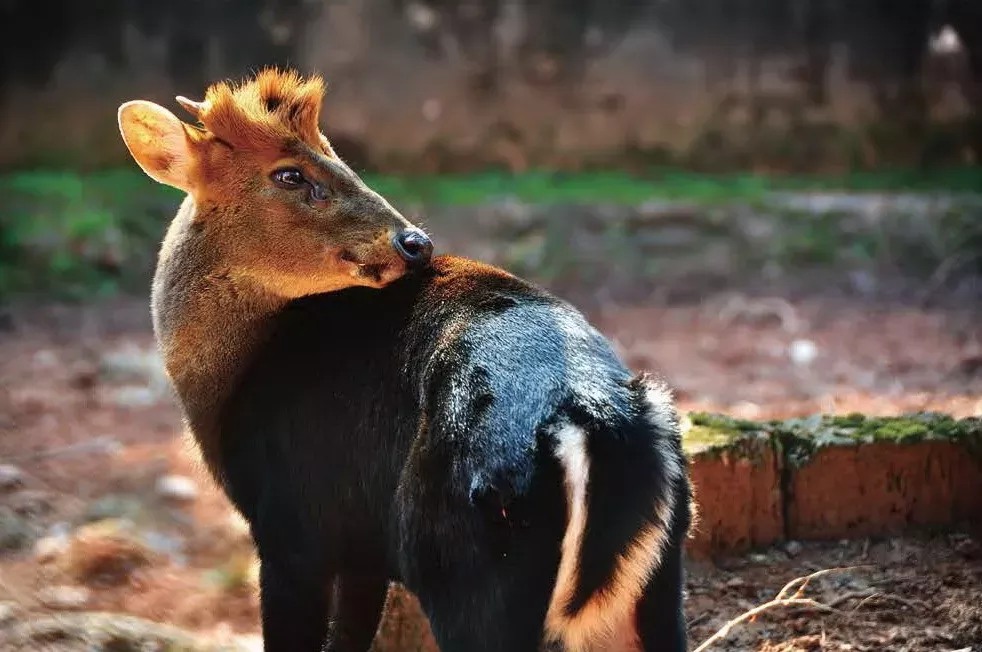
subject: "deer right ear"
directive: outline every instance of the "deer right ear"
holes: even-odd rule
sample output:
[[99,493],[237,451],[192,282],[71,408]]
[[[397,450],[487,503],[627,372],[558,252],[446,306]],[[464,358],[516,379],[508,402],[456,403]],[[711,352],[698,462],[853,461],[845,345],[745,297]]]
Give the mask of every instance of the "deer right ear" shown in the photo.
[[134,159],[147,175],[156,181],[189,192],[191,187],[192,143],[183,123],[172,113],[163,107],[148,101],[137,100],[123,103],[118,109],[118,123],[124,142]]

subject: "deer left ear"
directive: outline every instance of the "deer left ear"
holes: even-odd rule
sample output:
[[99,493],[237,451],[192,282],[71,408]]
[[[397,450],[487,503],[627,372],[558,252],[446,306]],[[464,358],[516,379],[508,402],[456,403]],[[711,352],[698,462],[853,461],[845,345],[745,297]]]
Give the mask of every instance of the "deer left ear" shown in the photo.
[[124,103],[118,109],[118,123],[125,144],[135,160],[148,176],[161,183],[189,192],[192,186],[192,174],[193,158],[192,141],[184,123],[168,110],[152,102],[137,100]]

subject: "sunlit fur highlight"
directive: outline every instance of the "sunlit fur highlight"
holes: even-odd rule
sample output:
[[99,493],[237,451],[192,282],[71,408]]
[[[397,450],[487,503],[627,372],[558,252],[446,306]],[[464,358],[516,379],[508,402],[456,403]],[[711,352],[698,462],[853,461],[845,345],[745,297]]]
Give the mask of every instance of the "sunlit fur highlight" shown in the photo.
[[312,149],[333,155],[330,145],[321,133],[319,126],[320,111],[325,89],[323,79],[316,75],[305,78],[295,71],[280,71],[274,68],[266,68],[244,83],[220,82],[209,86],[197,117],[206,130],[222,141],[234,147],[247,150],[278,149],[286,142],[298,140]]
[[[586,433],[579,427],[567,426],[556,432],[557,446],[556,455],[565,471],[568,515],[566,531],[561,546],[562,554],[556,582],[546,617],[545,640],[560,642],[565,652],[630,652],[640,649],[635,620],[635,610],[647,583],[660,564],[663,552],[669,540],[670,523],[676,500],[676,489],[684,479],[682,469],[673,456],[666,441],[663,445],[665,488],[655,507],[656,521],[641,530],[619,558],[611,583],[595,595],[573,617],[565,613],[578,581],[580,552],[587,518],[587,498],[590,465],[586,447]],[[646,386],[647,418],[663,437],[678,436],[679,419],[668,390],[662,385],[648,380]]]

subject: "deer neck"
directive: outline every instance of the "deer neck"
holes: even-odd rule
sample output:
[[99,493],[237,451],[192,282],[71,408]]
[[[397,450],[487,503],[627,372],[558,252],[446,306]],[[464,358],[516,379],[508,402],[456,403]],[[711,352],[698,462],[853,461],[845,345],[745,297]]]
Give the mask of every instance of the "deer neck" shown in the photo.
[[177,393],[187,424],[203,449],[205,460],[214,469],[217,463],[218,428],[221,410],[243,371],[268,334],[275,316],[287,301],[269,294],[256,285],[233,277],[222,253],[222,243],[208,222],[207,215],[200,219],[193,199],[188,195],[166,233],[160,252],[152,289],[151,310],[155,335],[169,376]]

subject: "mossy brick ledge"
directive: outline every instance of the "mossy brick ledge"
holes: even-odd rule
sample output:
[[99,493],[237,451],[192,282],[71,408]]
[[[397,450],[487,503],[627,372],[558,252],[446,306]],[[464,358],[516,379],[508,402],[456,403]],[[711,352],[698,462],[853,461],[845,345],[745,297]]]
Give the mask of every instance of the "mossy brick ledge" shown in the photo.
[[691,413],[685,420],[683,446],[689,458],[699,515],[688,548],[695,557],[737,551],[790,539],[833,539],[897,534],[907,530],[926,528],[944,530],[982,527],[982,418],[956,419],[946,414],[922,413],[888,417],[869,417],[859,414],[839,416],[819,415],[806,418],[757,422],[710,413]]

